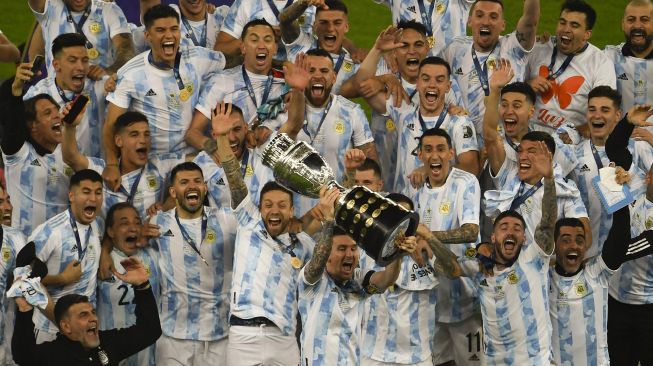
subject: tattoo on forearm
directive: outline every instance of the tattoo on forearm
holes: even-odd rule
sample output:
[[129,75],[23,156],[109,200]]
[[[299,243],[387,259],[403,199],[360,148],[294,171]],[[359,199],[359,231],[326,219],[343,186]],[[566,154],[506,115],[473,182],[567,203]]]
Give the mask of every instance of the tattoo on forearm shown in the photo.
[[203,151],[204,151],[209,154],[213,154],[217,149],[217,144],[215,140],[208,138],[210,139],[206,139],[203,145]]
[[307,3],[303,1],[295,1],[295,2],[279,14],[279,22],[282,24],[286,23],[287,24],[295,22],[305,12],[308,7]]
[[460,276],[461,272],[459,264],[458,264],[456,255],[443,245],[443,243],[434,236],[430,236],[427,240],[436,258],[436,263],[442,268],[445,275],[450,278],[455,278]]
[[314,248],[313,254],[311,259],[304,270],[304,275],[307,282],[311,283],[315,283],[323,273],[331,251],[332,243],[333,230],[335,223],[334,221],[327,221],[323,223],[323,227],[318,240]]
[[240,164],[236,158],[234,158],[227,161],[223,161],[222,164],[230,189],[231,197],[232,208],[236,208],[243,200],[248,194],[248,189],[245,183],[242,175],[241,170]]
[[477,238],[479,230],[479,226],[474,224],[463,224],[460,228],[446,231],[434,231],[433,234],[441,243],[446,244],[451,244],[466,243],[475,242]]
[[114,73],[128,61],[135,56],[135,50],[133,41],[130,34],[124,33],[116,35],[120,40],[119,44],[116,50],[115,60],[113,64],[107,67],[107,72]]
[[555,183],[553,179],[548,179],[544,178],[544,187],[542,203],[542,216],[540,222],[537,227],[534,234],[534,239],[541,249],[547,253],[552,251],[554,244],[554,230],[557,217],[557,204]]

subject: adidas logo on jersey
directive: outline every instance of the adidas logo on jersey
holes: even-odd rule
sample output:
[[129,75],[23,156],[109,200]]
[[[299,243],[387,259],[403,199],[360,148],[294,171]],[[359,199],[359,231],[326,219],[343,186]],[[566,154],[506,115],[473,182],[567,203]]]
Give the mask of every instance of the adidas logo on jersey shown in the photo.
[[216,183],[218,185],[223,185],[224,187],[225,183],[224,178],[220,178]]
[[416,13],[416,7],[414,6],[410,6],[406,9],[411,12]]
[[456,75],[463,75],[462,68],[458,68],[455,72]]
[[414,131],[415,125],[416,124],[410,123],[412,124],[408,124],[407,127],[409,129],[412,131]]
[[163,236],[174,237],[174,235],[171,230],[170,228],[166,233],[163,234]]
[[479,357],[475,354],[473,354],[469,359],[469,361],[480,361]]
[[265,229],[261,229],[260,232],[267,240],[268,237],[268,233]]
[[586,165],[588,164],[584,164],[580,169],[581,172],[586,172],[590,171],[590,168]]
[[483,279],[480,283],[481,287],[482,286],[488,287],[489,286],[486,279]]
[[617,78],[617,79],[622,80],[623,80],[627,81],[628,79],[627,75],[625,74],[627,73],[624,73],[620,75]]
[[150,88],[146,94],[146,96],[156,96],[157,94],[151,89]]
[[39,163],[38,159],[34,159],[30,164],[32,166],[41,166],[40,161]]

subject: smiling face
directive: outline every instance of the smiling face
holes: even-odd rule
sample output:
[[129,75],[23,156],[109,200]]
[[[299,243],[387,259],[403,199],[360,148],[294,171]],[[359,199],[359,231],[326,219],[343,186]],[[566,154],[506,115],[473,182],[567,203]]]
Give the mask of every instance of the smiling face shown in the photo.
[[538,152],[539,141],[522,140],[518,148],[518,159],[520,164],[518,173],[520,180],[529,184],[534,185],[543,177],[532,167],[533,163],[532,159],[534,154]]
[[563,10],[559,19],[556,30],[556,44],[561,53],[569,55],[574,54],[582,49],[590,38],[592,33],[587,27],[586,13]]
[[64,3],[69,7],[71,11],[78,12],[84,11],[87,6],[91,3],[91,0],[64,0]]
[[77,222],[87,225],[94,221],[101,208],[103,199],[103,190],[102,183],[89,180],[82,180],[79,184],[72,187],[69,193],[69,198],[72,212]]
[[242,156],[246,148],[246,138],[248,130],[248,126],[243,117],[239,112],[233,110],[229,117],[229,123],[231,127],[229,131],[226,135],[228,139],[230,147],[236,158],[241,159]]
[[519,139],[528,132],[528,124],[530,118],[534,112],[534,106],[528,99],[525,94],[514,92],[508,92],[503,94],[502,93],[499,109],[499,114],[504,122],[504,130],[506,135],[512,139]]
[[318,40],[319,47],[330,53],[337,54],[341,52],[342,44],[349,29],[348,17],[344,12],[337,10],[321,10],[316,14],[313,28]]
[[207,187],[201,171],[197,170],[184,170],[177,172],[170,190],[171,197],[175,199],[177,211],[180,217],[187,218],[198,217],[200,216],[207,190]]
[[272,61],[273,57],[277,52],[277,44],[274,31],[268,25],[255,25],[248,28],[246,33],[243,38],[240,48],[244,58],[244,66],[246,70],[258,74],[267,74],[272,67]]
[[199,19],[203,19],[206,11],[206,0],[179,0],[179,6],[182,12],[188,18],[192,20]]
[[167,17],[165,18],[160,18],[155,20],[150,27],[146,29],[145,36],[151,47],[152,55],[155,61],[165,63],[171,67],[173,66],[179,48],[180,36],[180,28],[178,19],[171,17]]
[[653,42],[653,23],[651,19],[653,16],[653,5],[649,4],[645,5],[637,5],[629,4],[625,9],[624,16],[622,23],[622,29],[624,33],[626,41],[634,52],[643,52],[650,49]]
[[346,235],[337,235],[332,237],[332,247],[330,255],[326,265],[326,271],[332,278],[340,282],[344,282],[353,278],[355,270],[359,262],[359,251],[355,241],[350,237]]
[[89,58],[85,46],[74,46],[61,49],[54,58],[52,62],[54,68],[56,72],[56,80],[58,85],[63,89],[79,93],[83,90],[86,77],[89,71]]
[[59,327],[62,333],[71,340],[79,342],[86,350],[98,347],[100,343],[98,331],[98,319],[95,310],[91,304],[87,302],[81,302],[73,305],[69,307],[66,313],[59,322]]
[[128,170],[122,173],[127,173],[135,169],[145,166],[148,160],[148,156],[151,146],[151,141],[149,125],[145,120],[140,122],[136,122],[123,128],[119,133],[114,136],[115,145],[120,149],[121,165]]
[[138,249],[136,245],[140,228],[141,228],[141,220],[135,209],[131,207],[124,207],[113,212],[113,225],[107,229],[107,234],[112,240],[113,245],[128,256],[134,255]]
[[329,58],[322,56],[314,56],[312,55],[307,57],[309,65],[309,73],[310,77],[308,87],[305,91],[305,96],[309,103],[314,106],[321,106],[325,104],[329,97],[332,88],[336,80],[336,75],[333,68],[333,61]]
[[506,216],[496,223],[492,234],[491,239],[494,244],[496,258],[503,263],[507,263],[515,261],[525,240],[525,229],[520,219],[510,216]]
[[505,29],[505,21],[503,17],[503,9],[499,3],[487,1],[480,1],[476,3],[471,11],[468,21],[468,25],[471,29],[473,42],[476,50],[483,52],[488,52],[492,50],[497,43],[500,35]]
[[428,178],[431,186],[436,187],[442,186],[446,181],[450,167],[450,162],[454,157],[454,151],[447,143],[446,137],[441,136],[425,136],[422,140],[422,144],[418,156],[424,165],[429,167],[429,174]]
[[29,129],[31,137],[38,143],[43,146],[52,150],[62,141],[62,121],[58,110],[58,106],[47,99],[40,99],[35,104],[36,120],[29,124]]
[[594,97],[589,100],[588,105],[587,119],[589,124],[590,135],[594,143],[597,144],[604,145],[609,135],[615,127],[617,122],[621,119],[621,111],[619,107],[615,105],[611,99],[607,97]]
[[426,64],[421,67],[417,81],[416,88],[419,94],[420,102],[420,111],[423,115],[430,116],[436,116],[444,106],[446,93],[450,90],[451,84],[446,66],[433,64]]
[[587,250],[588,249],[583,228],[574,226],[561,226],[558,238],[556,238],[555,246],[556,262],[559,266],[563,268],[566,273],[576,273],[582,264]]
[[0,209],[1,221],[2,225],[11,226],[11,222],[13,207],[10,201],[10,196],[4,188],[0,186]]
[[264,193],[261,198],[259,210],[266,229],[271,236],[275,237],[285,233],[287,231],[290,220],[294,215],[294,210],[291,196],[286,192],[279,190],[271,190]]
[[400,73],[403,78],[412,83],[416,82],[419,72],[419,64],[427,55],[429,50],[427,41],[425,36],[413,29],[403,29],[401,41],[403,46],[393,51],[398,67]]
[[367,170],[356,170],[354,180],[355,185],[360,186],[364,186],[368,188],[374,192],[381,192],[383,187],[383,180],[377,175],[373,169],[369,169]]

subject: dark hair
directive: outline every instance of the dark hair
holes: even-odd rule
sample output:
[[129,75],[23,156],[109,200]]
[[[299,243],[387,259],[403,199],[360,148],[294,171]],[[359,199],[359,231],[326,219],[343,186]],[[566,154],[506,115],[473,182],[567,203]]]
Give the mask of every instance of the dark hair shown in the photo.
[[[264,195],[269,192],[272,191],[281,191],[289,195],[291,204],[292,204],[293,200],[294,197],[292,192],[275,181],[268,181],[262,188],[259,195],[260,199],[261,202],[262,200]],[[260,202],[259,205],[260,207]]]
[[325,4],[328,8],[329,9],[318,7],[316,10],[316,15],[322,11],[340,11],[344,13],[346,15],[348,15],[348,10],[344,2],[343,2],[339,0],[325,0]]
[[508,210],[501,212],[495,219],[493,223],[493,230],[498,225],[501,220],[507,217],[511,217],[519,219],[524,228],[525,231],[526,229],[526,224],[525,220],[521,214],[516,211],[512,210]]
[[441,65],[446,67],[447,71],[447,76],[450,77],[451,73],[451,69],[450,65],[447,61],[440,57],[434,56],[429,56],[422,60],[419,66],[419,68],[420,72],[422,68],[426,65]]
[[519,81],[520,82],[515,82],[505,85],[501,90],[501,96],[507,93],[511,93],[512,92],[522,94],[530,101],[530,103],[534,105],[536,102],[536,94],[532,87],[528,83]]
[[571,217],[567,217],[557,220],[557,221],[555,225],[554,234],[554,241],[558,241],[557,240],[560,234],[560,230],[563,226],[568,227],[578,227],[582,228],[584,233],[585,228],[581,220],[577,218]]
[[54,314],[56,325],[59,326],[62,319],[67,313],[69,308],[76,304],[83,303],[89,303],[89,300],[87,296],[75,294],[68,294],[63,296],[57,300],[54,309]]
[[147,10],[143,16],[143,23],[146,29],[150,28],[156,20],[164,18],[175,18],[179,24],[180,19],[179,15],[173,8],[168,5],[159,4],[154,6]]
[[421,23],[414,20],[402,20],[397,24],[397,28],[404,30],[409,29],[411,29],[417,32],[423,36],[427,36],[428,30],[425,25]]
[[[111,206],[108,211],[105,218],[105,229],[113,226],[115,222],[115,213],[120,210],[128,208],[132,209],[136,212],[138,213],[138,211],[131,203],[127,202],[118,202]],[[139,217],[140,219],[140,214]]]
[[54,39],[52,43],[51,50],[53,57],[57,57],[60,52],[65,48],[72,47],[86,47],[87,38],[83,35],[78,33],[64,33],[59,35]]
[[260,18],[256,19],[254,19],[245,24],[242,31],[241,36],[241,40],[244,40],[246,36],[249,29],[249,28],[261,25],[269,27],[273,34],[274,34],[274,29],[272,25],[264,19]]
[[328,59],[331,63],[333,66],[333,60],[331,56],[328,52],[323,49],[318,48],[314,48],[309,50],[305,53],[308,56],[313,56],[324,57]]
[[339,236],[350,236],[348,232],[338,226],[334,226],[332,234],[332,237]]
[[588,102],[593,98],[601,97],[605,97],[611,100],[616,108],[619,109],[621,108],[622,99],[622,95],[616,90],[606,85],[602,85],[594,88],[589,92],[588,97]]
[[374,160],[370,158],[366,158],[363,162],[356,170],[359,171],[373,170],[375,175],[379,177],[380,178],[382,178],[382,171],[380,166],[377,161]]
[[587,29],[592,30],[595,23],[597,15],[595,11],[590,4],[582,0],[567,0],[562,4],[560,14],[564,11],[573,12],[579,12],[585,14],[586,18],[586,23]]
[[477,3],[482,2],[489,2],[496,3],[500,5],[503,12],[504,6],[502,0],[476,0],[472,6],[471,9],[472,10],[474,9]]
[[113,128],[114,134],[120,133],[124,128],[128,127],[133,124],[139,122],[143,122],[148,123],[147,117],[143,114],[139,112],[133,111],[128,111],[117,117]]
[[551,154],[554,155],[555,154],[556,146],[555,140],[553,138],[549,133],[541,131],[530,131],[522,137],[522,141],[526,140],[529,141],[540,141],[544,142]]
[[60,107],[54,98],[48,94],[42,93],[24,101],[24,119],[27,125],[29,125],[36,121],[37,117],[36,106],[37,102],[41,100],[48,100],[58,108]]
[[447,143],[447,145],[450,149],[452,146],[451,138],[449,135],[444,129],[436,128],[430,128],[423,132],[424,133],[420,136],[419,143],[419,147],[421,150],[423,139],[426,137],[433,136],[437,136],[444,137]]
[[103,179],[99,173],[93,170],[89,169],[83,169],[76,172],[71,176],[70,181],[69,188],[72,188],[76,186],[79,186],[81,182],[87,180],[95,183],[96,182],[103,183]]
[[177,174],[182,171],[199,171],[203,178],[203,173],[201,168],[195,163],[191,161],[187,161],[189,162],[184,162],[177,165],[171,170],[170,175],[170,183],[173,184]]
[[414,208],[414,204],[412,200],[410,198],[403,194],[399,193],[391,193],[386,196],[386,198],[391,200],[395,202],[396,203],[405,203],[409,204],[410,209],[413,210]]

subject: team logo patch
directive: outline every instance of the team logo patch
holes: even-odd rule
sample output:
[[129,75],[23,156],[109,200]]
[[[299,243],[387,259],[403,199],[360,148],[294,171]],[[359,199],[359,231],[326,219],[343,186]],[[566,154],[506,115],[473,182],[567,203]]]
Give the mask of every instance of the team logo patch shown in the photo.
[[451,207],[451,203],[449,202],[442,202],[440,205],[440,209],[439,209],[441,214],[445,214],[446,215],[450,213]]
[[64,175],[68,177],[71,177],[74,173],[73,169],[70,167],[69,166],[65,166],[64,169]]
[[245,176],[248,177],[250,177],[254,175],[254,172],[253,168],[249,163],[246,168]]
[[216,239],[216,234],[212,229],[208,229],[206,233],[205,240],[205,241],[207,244],[211,244],[215,243]]
[[443,14],[445,12],[446,8],[444,4],[442,3],[438,3],[436,7],[436,12],[437,10],[438,14]]
[[301,25],[304,25],[306,21],[306,17],[305,15],[301,15],[298,19],[298,23]]
[[154,190],[158,188],[158,183],[155,176],[153,175],[148,175],[146,179],[147,180],[147,184],[149,189]]
[[7,247],[2,247],[1,254],[3,262],[7,263],[8,262],[9,262],[11,256],[11,252],[9,248]]
[[144,268],[146,272],[148,275],[148,276],[152,274],[150,266],[144,264]]
[[343,134],[345,129],[343,121],[339,121],[341,120],[337,121],[336,120],[335,127],[335,132],[339,134]]
[[353,68],[353,64],[350,62],[345,62],[343,66],[344,71],[349,72],[351,72]]
[[467,250],[466,248],[465,255],[466,257],[471,258],[475,257],[477,252],[475,248],[468,248]]
[[101,32],[102,30],[102,24],[97,22],[94,22],[89,24],[89,28],[90,32],[96,34]]
[[89,58],[93,60],[98,58],[100,54],[98,50],[95,48],[90,48],[88,49],[87,50],[87,54]]
[[647,230],[652,228],[651,227],[653,226],[653,217],[648,217],[645,222],[645,226]]
[[396,129],[396,127],[393,121],[388,119],[386,122],[386,128],[388,132],[394,132]]
[[587,294],[587,289],[584,283],[579,283],[575,285],[575,291],[578,296],[583,297]]
[[518,274],[514,271],[513,271],[509,273],[508,278],[508,282],[511,284],[517,284],[519,280],[519,278]]

